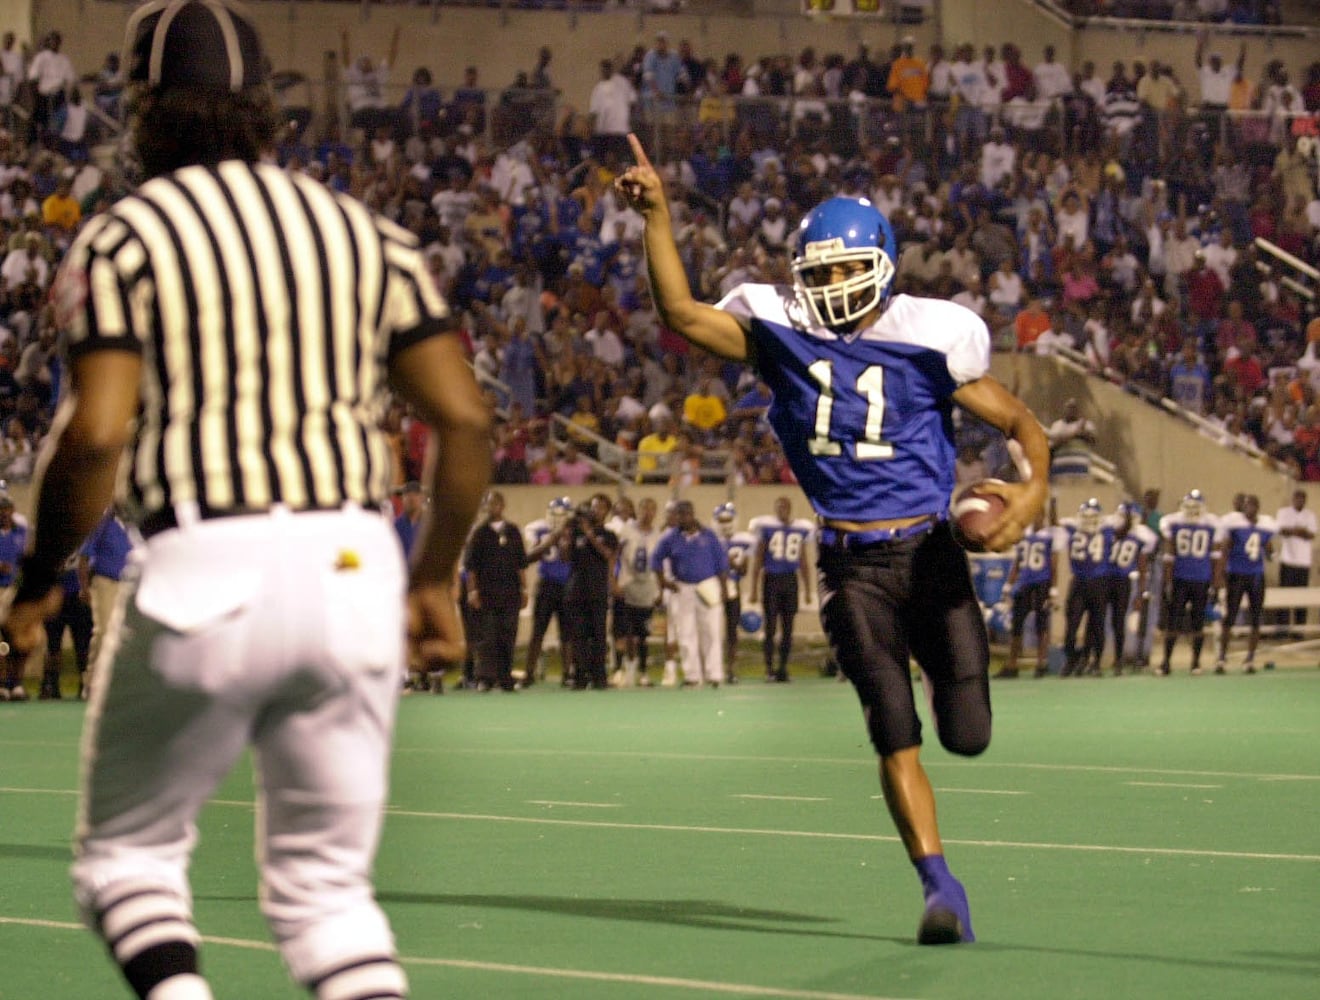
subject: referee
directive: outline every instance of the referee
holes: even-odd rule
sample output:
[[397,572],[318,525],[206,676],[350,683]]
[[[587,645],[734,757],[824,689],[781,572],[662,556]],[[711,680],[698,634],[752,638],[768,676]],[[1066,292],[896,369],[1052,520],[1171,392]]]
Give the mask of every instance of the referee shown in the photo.
[[[36,518],[5,636],[20,654],[38,640],[61,566],[109,505],[125,448],[121,493],[144,535],[135,587],[119,603],[121,646],[95,683],[83,745],[83,780],[73,873],[77,900],[137,996],[151,1000],[207,1000],[213,993],[200,975],[187,872],[202,804],[249,746],[257,769],[261,906],[288,969],[316,997],[404,998],[408,988],[369,878],[381,821],[406,628],[418,657],[459,659],[463,645],[453,592],[454,566],[490,473],[489,415],[411,235],[311,180],[258,162],[276,132],[265,59],[254,25],[224,0],[153,0],[129,19],[125,57],[132,135],[146,182],[86,226],[69,251],[54,292],[71,375],[36,489]],[[429,460],[430,519],[417,541],[409,576],[391,523],[379,513],[391,483],[388,444],[378,425],[390,385],[430,427],[442,461]]]

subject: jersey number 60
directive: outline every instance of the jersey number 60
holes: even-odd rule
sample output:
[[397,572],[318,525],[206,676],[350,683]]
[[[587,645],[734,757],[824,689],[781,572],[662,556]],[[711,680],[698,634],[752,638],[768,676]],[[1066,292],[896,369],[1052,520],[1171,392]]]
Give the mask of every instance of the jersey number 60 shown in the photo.
[[[855,441],[855,453],[858,460],[883,460],[892,458],[894,453],[893,445],[882,439],[881,431],[885,407],[883,391],[884,371],[883,366],[873,365],[864,369],[857,379],[856,390],[867,399],[868,405],[863,435]],[[832,361],[818,360],[807,368],[808,373],[820,387],[821,392],[816,409],[814,428],[815,434],[808,442],[809,453],[820,456],[841,455],[843,444],[830,436],[832,411],[835,398],[832,383]]]

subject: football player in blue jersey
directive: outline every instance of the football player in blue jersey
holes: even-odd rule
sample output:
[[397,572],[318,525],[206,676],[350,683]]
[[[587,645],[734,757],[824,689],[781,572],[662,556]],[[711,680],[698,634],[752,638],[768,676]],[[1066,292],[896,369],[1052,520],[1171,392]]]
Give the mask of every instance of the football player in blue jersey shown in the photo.
[[[1142,506],[1134,501],[1123,501],[1106,528],[1109,540],[1104,577],[1104,597],[1114,644],[1113,675],[1120,676],[1122,672],[1129,605],[1133,598],[1132,583],[1137,582],[1136,611],[1140,612],[1149,599],[1147,584],[1150,556],[1158,549],[1159,537],[1144,524]],[[1142,639],[1138,634],[1138,649]]]
[[716,506],[713,517],[713,527],[723,546],[729,563],[724,601],[725,615],[725,681],[730,684],[738,684],[735,668],[742,611],[741,592],[741,581],[748,574],[756,541],[750,531],[737,531],[737,512],[734,503],[728,502]]
[[560,497],[551,500],[547,506],[547,516],[524,526],[524,539],[527,564],[538,563],[537,589],[533,605],[533,626],[529,642],[523,686],[530,686],[538,679],[544,679],[544,671],[540,663],[542,645],[552,619],[556,620],[559,636],[561,664],[561,683],[566,686],[571,683],[571,658],[568,647],[569,630],[564,619],[564,596],[571,568],[568,559],[566,527],[575,507],[570,497]]
[[1222,546],[1223,556],[1217,567],[1216,590],[1226,582],[1226,604],[1221,626],[1220,644],[1214,672],[1219,675],[1226,672],[1226,655],[1231,637],[1231,629],[1244,597],[1248,603],[1248,623],[1250,627],[1244,673],[1255,674],[1254,657],[1258,642],[1265,587],[1264,573],[1266,560],[1273,555],[1273,540],[1278,528],[1273,518],[1260,515],[1260,501],[1256,495],[1246,495],[1242,509],[1226,515],[1219,521],[1215,540]]
[[1219,548],[1216,538],[1218,519],[1206,510],[1204,495],[1194,488],[1182,500],[1178,511],[1164,516],[1160,522],[1160,534],[1163,541],[1165,570],[1164,577],[1164,607],[1166,615],[1163,658],[1156,675],[1167,676],[1171,670],[1170,659],[1178,634],[1188,634],[1192,648],[1191,673],[1201,674],[1200,659],[1204,641],[1205,611],[1214,577]]
[[857,691],[878,760],[883,797],[926,894],[917,940],[925,945],[974,940],[966,893],[945,862],[932,787],[920,761],[921,725],[916,710],[908,657],[915,656],[926,680],[939,740],[951,752],[976,756],[988,746],[991,725],[988,640],[964,552],[956,544],[946,518],[954,479],[953,408],[956,403],[1005,433],[1024,461],[1025,482],[981,484],[1004,499],[1005,507],[987,535],[988,548],[1006,550],[1035,521],[1046,499],[1049,456],[1044,432],[1024,404],[988,375],[990,344],[986,324],[969,309],[944,301],[890,295],[897,249],[888,220],[866,200],[834,197],[810,210],[798,231],[790,285],[737,285],[715,307],[693,299],[675,242],[664,185],[635,136],[628,137],[637,162],[616,179],[617,188],[645,220],[644,241],[654,302],[663,325],[711,353],[751,365],[774,393],[768,415],[794,473],[820,519],[818,570],[822,623],[842,669]]
[[994,676],[998,678],[1015,678],[1019,676],[1018,661],[1021,654],[1026,620],[1032,615],[1037,638],[1037,660],[1034,677],[1043,677],[1048,671],[1050,624],[1059,552],[1066,543],[1066,536],[1051,516],[1048,524],[1043,513],[1032,528],[1015,546],[1014,561],[1006,585],[1012,597],[1010,624],[1010,647],[1005,663]]
[[[1111,535],[1104,524],[1103,510],[1098,500],[1091,498],[1080,505],[1076,518],[1066,518],[1060,523],[1065,531],[1071,578],[1065,604],[1065,632],[1064,641],[1065,661],[1060,676],[1098,675],[1104,640],[1106,560]],[[1085,623],[1084,637],[1080,650],[1077,645],[1077,635],[1084,619]]]
[[[788,683],[787,661],[791,651],[794,623],[799,607],[799,577],[806,601],[810,603],[812,593],[807,552],[816,531],[811,521],[791,518],[791,501],[785,496],[775,500],[774,516],[754,518],[748,528],[756,540],[755,556],[751,576],[751,604],[763,603],[764,640],[763,647],[766,681]],[[781,636],[776,645],[776,632]]]

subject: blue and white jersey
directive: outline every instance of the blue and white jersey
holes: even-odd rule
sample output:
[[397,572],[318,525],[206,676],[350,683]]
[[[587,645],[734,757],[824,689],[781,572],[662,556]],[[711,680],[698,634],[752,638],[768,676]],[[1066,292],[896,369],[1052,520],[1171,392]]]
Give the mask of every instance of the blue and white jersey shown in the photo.
[[1125,534],[1119,534],[1117,523],[1111,522],[1105,525],[1104,530],[1109,540],[1106,575],[1114,577],[1125,577],[1138,570],[1141,562],[1141,556],[1149,557],[1155,550],[1158,544],[1158,536],[1143,524],[1133,524]]
[[729,565],[726,583],[726,599],[732,600],[740,596],[740,587],[742,579],[747,576],[751,568],[753,555],[757,544],[757,538],[749,531],[735,532],[729,539],[722,539]]
[[651,559],[662,533],[661,529],[654,526],[649,529],[642,529],[635,520],[626,523],[616,534],[620,541],[617,576],[619,587],[626,603],[636,607],[648,607],[654,604],[659,593],[659,585],[651,566]]
[[1231,574],[1260,576],[1264,574],[1265,562],[1270,553],[1270,543],[1277,530],[1276,522],[1268,516],[1258,516],[1254,524],[1241,512],[1232,512],[1220,518],[1215,538],[1216,542],[1225,543],[1226,571]]
[[768,575],[798,573],[806,549],[815,537],[815,525],[806,519],[795,519],[787,523],[774,516],[763,516],[752,519],[749,525],[749,531],[756,540],[756,545],[761,555],[763,572]]
[[[538,573],[541,580],[546,582],[567,584],[571,569],[567,548],[559,543],[555,543],[543,552],[539,558]],[[546,519],[539,519],[527,525],[524,529],[524,543],[529,552],[555,530]]]
[[1053,583],[1053,557],[1056,549],[1062,549],[1066,544],[1066,534],[1061,528],[1045,526],[1027,533],[1015,546],[1015,557],[1017,572],[1013,590],[1015,594],[1028,587]]
[[1106,575],[1108,550],[1110,539],[1103,525],[1095,531],[1084,531],[1076,519],[1068,518],[1061,520],[1060,525],[1065,533],[1067,542],[1067,552],[1074,581],[1084,581],[1098,579]]
[[1163,517],[1160,522],[1160,533],[1173,556],[1173,566],[1172,579],[1208,583],[1212,580],[1216,537],[1219,520],[1215,515],[1203,514],[1195,519],[1190,519],[1180,512],[1174,512]]
[[767,415],[798,481],[817,513],[829,519],[865,522],[929,515],[945,517],[954,483],[953,392],[988,373],[991,346],[987,326],[974,312],[951,302],[897,295],[873,325],[848,338],[813,324],[791,286],[744,284],[733,289],[716,307],[744,321],[757,370],[775,394]]

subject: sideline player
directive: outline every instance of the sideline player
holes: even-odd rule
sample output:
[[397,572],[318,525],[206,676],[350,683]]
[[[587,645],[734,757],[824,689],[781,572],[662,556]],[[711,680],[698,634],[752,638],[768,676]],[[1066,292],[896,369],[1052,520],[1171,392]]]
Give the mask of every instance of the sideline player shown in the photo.
[[1272,517],[1260,515],[1260,500],[1253,494],[1245,497],[1242,511],[1225,515],[1219,522],[1215,537],[1223,552],[1223,558],[1219,561],[1215,585],[1216,590],[1226,582],[1226,604],[1221,626],[1219,649],[1214,672],[1220,674],[1226,673],[1226,657],[1231,639],[1231,630],[1244,597],[1248,603],[1248,623],[1250,628],[1244,670],[1248,674],[1255,674],[1254,657],[1258,642],[1265,588],[1265,563],[1273,554],[1273,538],[1277,531],[1277,525]]
[[[213,994],[200,973],[187,870],[202,806],[250,746],[257,772],[257,854],[261,870],[260,905],[288,970],[316,998],[407,996],[388,920],[375,901],[370,873],[381,826],[406,633],[422,658],[453,661],[463,647],[453,588],[455,565],[490,473],[490,414],[413,237],[351,198],[261,161],[277,130],[264,53],[253,23],[222,0],[159,0],[139,8],[128,20],[125,65],[134,146],[147,181],[86,225],[69,249],[56,284],[70,378],[39,472],[32,546],[23,559],[5,638],[20,651],[36,644],[62,566],[109,506],[117,484],[144,537],[135,589],[119,605],[118,649],[102,663],[87,713],[73,878],[78,904],[138,997],[154,1000],[209,1000]],[[429,478],[433,509],[408,573],[392,525],[380,512],[390,487],[390,448],[378,424],[390,384],[434,431]]]
[[[1106,560],[1111,535],[1104,524],[1103,510],[1097,499],[1091,498],[1081,504],[1076,517],[1063,519],[1060,524],[1066,534],[1071,576],[1065,607],[1064,664],[1060,676],[1098,675],[1104,641],[1105,589]],[[1078,649],[1077,636],[1084,619],[1085,623],[1082,645]]]
[[[806,519],[793,520],[790,499],[780,496],[774,503],[774,515],[754,518],[748,528],[757,540],[751,578],[751,604],[762,604],[764,629],[763,651],[765,678],[768,682],[788,683],[789,679],[787,664],[791,650],[795,619],[799,609],[799,577],[801,581],[801,592],[808,604],[813,600],[807,553],[815,533],[815,526]],[[776,645],[776,631],[780,637]]]
[[564,616],[564,597],[571,568],[562,531],[573,512],[573,503],[569,497],[559,497],[549,501],[545,518],[533,521],[524,527],[524,542],[527,564],[538,563],[537,588],[533,603],[532,629],[528,646],[523,686],[528,688],[537,680],[544,680],[545,673],[541,663],[542,646],[552,618],[556,621],[560,644],[561,682],[566,687],[572,683],[572,659],[569,647],[570,629],[566,627]]
[[1163,541],[1165,630],[1163,658],[1155,673],[1166,677],[1171,671],[1170,658],[1179,633],[1189,635],[1192,649],[1191,674],[1201,674],[1200,659],[1204,642],[1205,613],[1219,552],[1217,537],[1218,518],[1206,511],[1204,497],[1199,489],[1192,489],[1182,500],[1178,511],[1164,516],[1160,522],[1160,534]]
[[1009,651],[1004,664],[994,676],[1000,680],[1019,677],[1018,661],[1021,655],[1026,619],[1032,615],[1037,637],[1037,660],[1034,675],[1038,679],[1048,673],[1052,598],[1057,577],[1058,552],[1066,543],[1066,535],[1057,525],[1046,523],[1046,516],[1043,511],[1033,527],[1015,546],[1013,564],[1005,585],[1012,596]]
[[724,601],[725,619],[725,673],[728,684],[738,684],[735,666],[738,649],[742,608],[741,593],[741,581],[748,574],[756,538],[748,531],[738,531],[736,506],[727,501],[714,509],[713,526],[724,547],[729,564]]
[[1044,432],[1027,408],[988,374],[990,346],[985,322],[959,305],[901,295],[890,300],[896,243],[887,219],[866,200],[834,197],[808,211],[799,230],[791,285],[742,284],[713,307],[693,299],[674,239],[665,187],[635,136],[629,136],[636,163],[616,179],[616,188],[645,221],[644,242],[654,301],[663,324],[708,352],[752,365],[775,394],[768,415],[800,484],[823,522],[818,541],[822,623],[842,669],[856,688],[879,764],[881,791],[926,895],[917,940],[927,945],[975,940],[965,892],[946,864],[938,828],[933,790],[920,760],[921,725],[915,709],[908,655],[914,655],[928,684],[941,743],[952,752],[976,756],[988,746],[991,725],[988,640],[964,554],[945,521],[954,482],[953,405],[958,404],[1008,435],[1028,470],[1028,482],[983,484],[1006,501],[987,539],[990,549],[1005,550],[1035,521],[1047,495],[1048,447]]
[[652,615],[659,596],[659,587],[650,567],[651,556],[661,535],[655,524],[657,505],[654,499],[645,496],[637,505],[637,517],[623,526],[619,534],[620,550],[615,588],[614,621],[615,635],[623,638],[624,648],[621,686],[651,687],[651,682],[647,674],[648,643]]
[[[1158,549],[1159,537],[1144,524],[1142,506],[1133,500],[1120,503],[1108,526],[1109,541],[1104,579],[1104,595],[1114,647],[1113,674],[1118,677],[1122,674],[1128,610],[1132,600],[1132,583],[1137,582],[1136,600],[1140,613],[1149,601],[1147,586],[1150,556]],[[1139,650],[1142,637],[1137,635]]]

